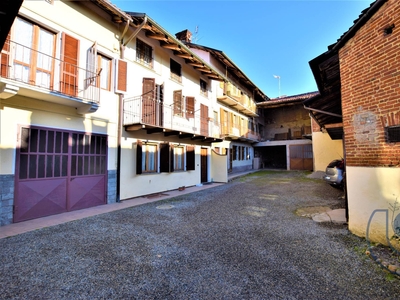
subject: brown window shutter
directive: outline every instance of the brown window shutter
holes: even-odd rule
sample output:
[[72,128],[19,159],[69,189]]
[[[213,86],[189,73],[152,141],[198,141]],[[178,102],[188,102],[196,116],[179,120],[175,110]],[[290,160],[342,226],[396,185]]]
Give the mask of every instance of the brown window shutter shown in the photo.
[[3,77],[8,77],[8,72],[10,63],[9,62],[10,42],[10,33],[9,33],[6,40],[5,41],[3,48],[0,54],[1,57],[0,62],[0,76]]
[[182,91],[180,90],[178,90],[173,92],[174,110],[174,114],[177,115],[181,115],[182,111]]
[[137,146],[136,167],[136,174],[142,174],[142,141],[138,140],[137,142]]
[[195,170],[195,147],[193,146],[187,146],[186,149],[186,170]]
[[127,90],[127,62],[122,60],[118,60],[117,63],[117,82],[116,86],[117,88],[117,92],[126,92]]
[[195,98],[193,97],[186,97],[186,117],[187,119],[192,118],[194,118],[194,114]]
[[62,32],[62,53],[61,84],[61,92],[73,96],[77,96],[78,92],[78,62],[79,44],[79,40],[76,39]]
[[170,162],[169,155],[170,157],[169,150],[169,143],[163,143],[161,144],[160,145],[160,172],[170,172]]

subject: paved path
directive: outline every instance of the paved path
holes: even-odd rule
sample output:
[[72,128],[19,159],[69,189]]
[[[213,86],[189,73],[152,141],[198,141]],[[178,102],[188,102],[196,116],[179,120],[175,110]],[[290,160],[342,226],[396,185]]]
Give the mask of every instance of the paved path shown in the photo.
[[155,202],[148,203],[0,239],[0,257],[2,269],[0,273],[0,299],[225,299],[394,299],[400,294],[400,283],[388,281],[385,274],[359,250],[366,246],[363,240],[351,235],[343,225],[322,225],[309,218],[299,216],[295,212],[301,207],[320,206],[338,207],[337,191],[319,180],[309,179],[301,172],[260,172],[236,179],[229,183]]

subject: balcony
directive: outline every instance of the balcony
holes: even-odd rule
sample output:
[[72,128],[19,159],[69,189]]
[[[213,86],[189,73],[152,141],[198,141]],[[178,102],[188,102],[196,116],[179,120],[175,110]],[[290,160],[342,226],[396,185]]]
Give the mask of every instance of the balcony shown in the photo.
[[221,138],[223,138],[233,140],[238,140],[253,143],[258,142],[261,140],[261,136],[257,133],[244,127],[241,128],[235,125],[233,125],[227,122],[223,122],[222,124],[221,133]]
[[9,40],[7,40],[0,54],[0,98],[5,99],[9,98],[17,94],[21,96],[39,99],[45,101],[77,108],[80,114],[95,112],[98,108],[100,101],[100,89],[98,86],[97,74],[88,70],[45,54]]
[[152,97],[142,95],[124,99],[123,124],[126,131],[131,131],[144,130],[149,134],[162,134],[165,136],[177,136],[182,139],[210,143],[223,141],[215,133],[215,129],[212,120],[206,116],[192,112],[181,111],[178,115],[174,109],[173,105],[168,105]]
[[217,100],[223,103],[241,113],[251,117],[257,117],[256,109],[256,105],[252,99],[245,94],[238,88],[228,81],[228,83],[220,82],[220,86],[223,92],[222,95],[217,95]]

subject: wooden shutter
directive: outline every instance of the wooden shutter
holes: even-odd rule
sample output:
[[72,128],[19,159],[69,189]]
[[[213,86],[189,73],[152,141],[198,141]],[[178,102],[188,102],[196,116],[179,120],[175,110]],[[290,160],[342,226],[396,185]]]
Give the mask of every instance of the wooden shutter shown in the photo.
[[142,97],[142,122],[147,124],[154,125],[156,124],[156,105],[155,98],[156,94],[155,85],[155,79],[153,78],[143,78],[142,91],[143,92]]
[[174,115],[182,115],[182,90],[178,90],[173,92],[174,111]]
[[2,50],[0,54],[0,76],[3,77],[8,77],[9,65],[10,43],[10,35],[9,33],[6,39]]
[[192,118],[194,118],[194,114],[195,98],[193,97],[186,97],[186,117],[187,119]]
[[136,160],[136,174],[142,174],[142,141],[138,140],[137,143],[137,150],[136,155],[137,153]]
[[114,92],[121,93],[127,92],[127,68],[128,66],[126,61],[120,60],[116,60],[116,72],[117,76],[115,77],[116,79],[116,84],[115,82],[116,91]]
[[201,116],[200,132],[202,135],[207,136],[209,135],[208,120],[208,106],[201,104],[200,107]]
[[78,92],[78,62],[79,44],[79,40],[76,39],[62,32],[62,52],[61,83],[61,92],[73,96],[77,96]]
[[170,172],[170,156],[169,147],[169,143],[163,143],[161,144],[160,145],[160,172]]
[[186,149],[186,170],[195,170],[195,147],[193,146],[187,146]]
[[86,88],[89,86],[94,86],[98,85],[99,87],[99,82],[97,76],[96,76],[98,71],[97,68],[97,42],[96,42],[88,49],[87,53],[86,70],[86,81],[85,79]]

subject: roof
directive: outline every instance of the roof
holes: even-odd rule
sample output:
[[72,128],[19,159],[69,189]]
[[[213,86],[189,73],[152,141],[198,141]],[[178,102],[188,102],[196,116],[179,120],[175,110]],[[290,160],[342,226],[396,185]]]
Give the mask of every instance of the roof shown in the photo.
[[357,32],[388,0],[375,0],[367,9],[363,10],[352,26],[333,44],[328,46],[328,50],[309,62],[310,67],[313,73],[320,94],[303,101],[304,107],[310,110],[311,115],[321,128],[327,129],[333,125],[337,124],[334,135],[336,138],[342,135],[337,131],[343,131],[342,127],[337,127],[342,125],[341,86],[339,58],[339,51]]
[[184,43],[190,48],[202,50],[208,52],[215,58],[225,66],[228,72],[234,76],[234,79],[238,81],[242,85],[250,90],[255,91],[254,98],[255,102],[261,102],[269,99],[246,75],[223,51],[204,46],[188,42]]
[[271,99],[263,102],[257,103],[257,107],[262,108],[269,108],[276,107],[293,105],[298,104],[302,104],[302,101],[306,100],[312,97],[319,95],[319,91],[314,91],[316,92],[311,92],[300,94],[289,96],[283,96],[276,98]]
[[152,19],[144,13],[130,12],[126,12],[132,19],[131,26],[144,30],[146,37],[159,41],[161,47],[171,50],[175,56],[179,57],[184,59],[186,64],[191,65],[195,69],[201,72],[204,76],[214,80],[227,81],[227,79],[224,75],[220,73],[206,62],[195,53],[187,46],[183,42],[179,40],[164,29]]

